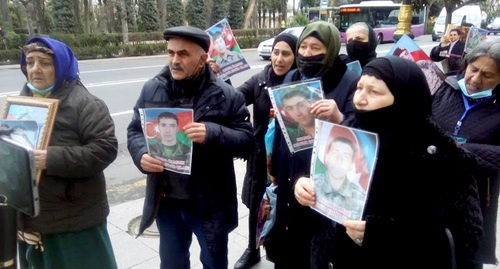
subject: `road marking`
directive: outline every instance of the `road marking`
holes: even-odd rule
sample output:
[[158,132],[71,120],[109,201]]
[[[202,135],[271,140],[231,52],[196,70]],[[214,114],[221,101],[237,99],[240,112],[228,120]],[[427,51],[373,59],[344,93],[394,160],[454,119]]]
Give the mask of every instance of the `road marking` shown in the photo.
[[[105,72],[119,71],[128,70],[138,69],[157,68],[166,66],[164,65],[154,65],[152,66],[133,67],[129,68],[119,68],[113,69],[97,70],[85,71],[81,71],[80,74],[96,73]],[[254,65],[256,66],[251,66],[251,69],[256,69],[265,67],[267,65]]]
[[123,68],[109,69],[101,70],[83,71],[79,73],[81,74],[93,73],[104,72],[118,71],[129,70],[138,69],[155,68],[163,67],[166,65],[155,65],[153,66],[143,66],[139,67]]
[[135,83],[144,82],[150,79],[151,78],[142,78],[138,79],[124,80],[119,81],[105,82],[98,83],[94,83],[84,84],[86,88],[100,87],[103,86],[117,85],[129,83]]
[[118,116],[125,115],[133,113],[133,110],[128,110],[126,111],[125,111],[114,113],[111,114],[112,117]]

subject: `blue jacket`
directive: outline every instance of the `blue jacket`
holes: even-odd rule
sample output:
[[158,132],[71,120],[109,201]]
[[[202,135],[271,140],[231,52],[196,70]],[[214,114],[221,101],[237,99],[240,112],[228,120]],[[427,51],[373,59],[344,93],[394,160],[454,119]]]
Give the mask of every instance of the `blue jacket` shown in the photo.
[[[202,220],[202,224],[209,249],[213,251],[221,244],[226,243],[219,241],[222,235],[229,233],[237,226],[237,210],[236,187],[233,158],[246,158],[253,147],[252,129],[243,95],[231,86],[216,78],[211,69],[206,65],[202,74],[204,81],[195,95],[193,106],[195,122],[204,122],[206,127],[206,140],[205,144],[193,143],[193,150],[191,179],[195,188],[193,195]],[[183,90],[171,77],[166,66],[159,75],[146,82],[134,109],[134,114],[128,129],[128,148],[136,166],[144,173],[140,165],[141,156],[148,152],[146,142],[141,126],[141,122],[138,110],[139,108],[180,106],[178,97],[183,94]],[[163,176],[168,176],[168,173],[147,173],[147,179],[146,194],[139,234],[152,224],[157,214],[163,189]]]

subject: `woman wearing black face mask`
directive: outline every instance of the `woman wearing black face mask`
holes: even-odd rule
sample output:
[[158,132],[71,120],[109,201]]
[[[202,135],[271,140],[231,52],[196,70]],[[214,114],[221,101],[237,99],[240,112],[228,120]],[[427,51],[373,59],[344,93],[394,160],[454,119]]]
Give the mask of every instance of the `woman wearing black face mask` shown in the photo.
[[[314,229],[310,226],[312,214],[311,209],[299,205],[292,192],[294,184],[297,179],[310,173],[312,149],[307,149],[291,154],[282,133],[277,131],[274,140],[270,174],[278,179],[278,187],[276,217],[276,222],[269,236],[269,240],[266,244],[267,256],[275,262],[275,268],[296,268],[305,269],[310,268],[309,243]],[[293,80],[320,78],[322,82],[325,99],[318,101],[311,105],[311,113],[317,118],[327,119],[328,121],[338,123],[342,122],[344,117],[353,113],[352,96],[354,92],[358,76],[355,72],[348,70],[346,66],[338,57],[341,44],[339,31],[333,24],[320,21],[312,23],[306,26],[298,40],[297,57],[296,62],[298,72],[293,73]],[[279,124],[276,120],[276,130],[280,130]]]
[[363,22],[359,22],[352,25],[347,29],[346,34],[346,48],[348,55],[343,54],[338,57],[346,64],[358,60],[360,63],[361,67],[364,67],[367,63],[376,58],[377,54],[376,55],[377,41],[376,34],[370,26]]

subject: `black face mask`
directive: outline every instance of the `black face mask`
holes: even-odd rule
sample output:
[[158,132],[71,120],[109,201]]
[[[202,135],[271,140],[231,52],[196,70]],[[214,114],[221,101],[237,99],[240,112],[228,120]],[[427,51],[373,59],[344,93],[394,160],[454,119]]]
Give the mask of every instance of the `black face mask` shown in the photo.
[[321,75],[320,73],[324,67],[326,62],[326,54],[320,54],[318,55],[305,57],[299,54],[298,54],[296,62],[297,63],[297,67],[300,73],[301,74],[306,77],[309,78],[317,77]]
[[353,40],[346,45],[346,49],[349,57],[353,60],[362,60],[366,59],[369,53],[369,43],[367,42],[363,42],[355,40]]

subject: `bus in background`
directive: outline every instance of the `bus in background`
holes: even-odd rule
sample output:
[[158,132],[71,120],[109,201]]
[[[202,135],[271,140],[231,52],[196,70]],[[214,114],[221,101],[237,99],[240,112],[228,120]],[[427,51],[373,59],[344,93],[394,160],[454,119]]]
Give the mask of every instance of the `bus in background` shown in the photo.
[[[398,20],[398,16],[401,4],[396,4],[391,1],[364,1],[359,4],[340,5],[340,17],[339,30],[342,38],[342,42],[346,43],[345,34],[346,30],[353,24],[357,22],[365,22],[371,26],[375,32],[377,36],[378,43],[389,41],[393,41],[393,35],[397,28]],[[414,36],[417,37],[424,34],[425,24],[425,9],[421,12],[413,10],[413,14],[411,30]]]

